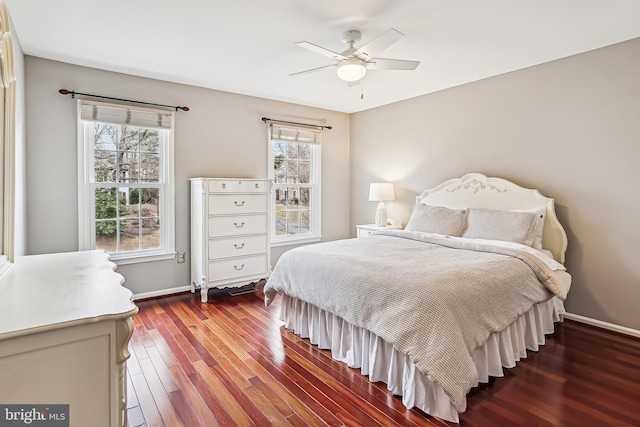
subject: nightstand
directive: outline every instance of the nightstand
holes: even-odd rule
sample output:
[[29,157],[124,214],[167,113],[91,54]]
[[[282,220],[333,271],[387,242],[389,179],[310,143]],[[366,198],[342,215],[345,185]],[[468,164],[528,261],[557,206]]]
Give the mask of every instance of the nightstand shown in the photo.
[[357,233],[357,237],[365,237],[376,231],[392,229],[402,229],[402,226],[377,226],[374,224],[367,224],[365,225],[356,225]]

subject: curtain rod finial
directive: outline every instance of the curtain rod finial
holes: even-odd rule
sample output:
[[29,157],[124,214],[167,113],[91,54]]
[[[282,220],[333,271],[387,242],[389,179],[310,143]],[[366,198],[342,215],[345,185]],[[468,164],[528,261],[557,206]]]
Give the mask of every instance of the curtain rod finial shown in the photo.
[[69,91],[66,89],[60,89],[59,92],[60,94],[67,95],[69,94]]
[[185,106],[179,108],[183,109],[182,110],[186,112],[189,111],[189,107]]

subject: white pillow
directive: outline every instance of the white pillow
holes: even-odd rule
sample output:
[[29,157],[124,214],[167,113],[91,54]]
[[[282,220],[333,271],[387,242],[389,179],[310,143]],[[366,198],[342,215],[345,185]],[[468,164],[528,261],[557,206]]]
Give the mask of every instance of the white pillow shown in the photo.
[[410,219],[404,230],[434,233],[451,236],[460,237],[465,224],[465,209],[456,210],[437,206],[431,206],[423,204],[418,204],[414,206]]
[[523,210],[514,210],[514,212],[531,212],[536,214],[538,219],[535,228],[535,235],[532,247],[539,250],[542,249],[542,240],[544,228],[545,219],[546,215],[546,207],[539,208]]
[[476,208],[467,208],[466,226],[461,237],[470,238],[508,241],[526,245],[532,247],[536,236],[536,230],[539,220],[539,215],[534,212],[521,212]]

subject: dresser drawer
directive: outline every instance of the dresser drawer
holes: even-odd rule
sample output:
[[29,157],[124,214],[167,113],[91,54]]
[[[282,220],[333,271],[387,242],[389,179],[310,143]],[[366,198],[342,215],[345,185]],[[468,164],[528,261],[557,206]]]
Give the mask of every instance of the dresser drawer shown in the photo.
[[215,259],[258,254],[267,252],[267,235],[259,235],[257,236],[248,236],[228,238],[218,239],[213,239],[209,240],[209,252],[208,256],[211,260]]
[[267,214],[260,214],[256,215],[221,216],[208,217],[208,237],[219,237],[267,233],[268,225]]
[[209,215],[226,214],[264,213],[267,209],[267,194],[216,194],[214,195],[209,195],[209,204],[208,211]]
[[253,256],[241,257],[217,261],[210,261],[208,270],[210,282],[215,281],[221,281],[248,276],[263,275],[266,277],[268,273],[267,254]]
[[239,192],[244,193],[244,192],[251,193],[264,193],[268,192],[268,181],[244,180],[239,179],[237,180],[208,180],[208,192],[213,193],[235,193]]

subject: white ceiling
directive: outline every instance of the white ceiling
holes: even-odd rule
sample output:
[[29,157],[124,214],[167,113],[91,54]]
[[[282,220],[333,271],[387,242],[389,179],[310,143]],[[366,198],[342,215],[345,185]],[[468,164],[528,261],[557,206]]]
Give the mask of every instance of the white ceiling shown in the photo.
[[[598,48],[640,36],[640,0],[630,0],[250,0],[6,0],[19,39],[25,54],[118,72],[347,112],[356,112]],[[347,47],[341,40],[341,33],[354,28],[363,32],[361,45],[393,27],[406,36],[382,52],[379,57],[422,61],[415,71],[369,71],[360,85],[349,87],[338,79],[333,69],[291,78],[290,73],[331,64],[332,60],[293,45],[299,41],[306,41],[340,53]],[[87,91],[91,88],[74,88]]]

